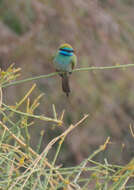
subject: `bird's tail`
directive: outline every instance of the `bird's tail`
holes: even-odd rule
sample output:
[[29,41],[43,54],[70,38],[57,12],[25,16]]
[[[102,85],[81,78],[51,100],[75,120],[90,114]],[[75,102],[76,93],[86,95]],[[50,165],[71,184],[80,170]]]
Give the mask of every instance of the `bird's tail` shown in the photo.
[[67,74],[63,74],[65,75],[62,75],[62,88],[63,92],[65,92],[68,97],[70,92],[69,80],[69,76],[68,78]]

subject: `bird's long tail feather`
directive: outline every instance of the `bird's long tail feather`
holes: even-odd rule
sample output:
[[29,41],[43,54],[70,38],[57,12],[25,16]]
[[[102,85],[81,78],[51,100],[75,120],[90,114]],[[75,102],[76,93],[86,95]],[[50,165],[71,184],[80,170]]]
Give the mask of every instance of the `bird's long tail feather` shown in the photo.
[[67,96],[69,96],[70,90],[69,81],[69,77],[65,74],[66,75],[62,75],[62,88],[63,92],[65,92]]

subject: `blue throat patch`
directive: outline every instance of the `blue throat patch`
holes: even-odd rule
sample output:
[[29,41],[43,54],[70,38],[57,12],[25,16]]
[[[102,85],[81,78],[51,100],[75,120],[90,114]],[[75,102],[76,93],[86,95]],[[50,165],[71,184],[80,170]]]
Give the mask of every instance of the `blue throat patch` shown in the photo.
[[73,56],[73,52],[71,52],[64,50],[59,50],[59,53],[62,55],[69,56]]

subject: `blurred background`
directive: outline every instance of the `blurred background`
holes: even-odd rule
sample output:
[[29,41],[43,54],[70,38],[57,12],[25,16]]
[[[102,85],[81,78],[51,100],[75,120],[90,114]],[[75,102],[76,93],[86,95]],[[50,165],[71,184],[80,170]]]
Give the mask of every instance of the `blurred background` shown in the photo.
[[[75,50],[78,58],[78,63],[77,67],[102,66],[107,66],[119,64],[131,64],[134,60],[134,0],[72,0],[68,1],[64,0],[58,0],[54,1],[46,0],[0,0],[0,68],[5,69],[15,61],[15,67],[22,67],[20,79],[54,72],[52,61],[52,56],[61,43],[67,42],[71,44]],[[74,130],[65,141],[59,158],[59,162],[69,166],[80,163],[85,158],[89,156],[99,145],[103,144],[107,137],[111,136],[111,143],[106,151],[99,155],[96,159],[100,161],[107,157],[109,163],[124,164],[131,160],[134,155],[134,140],[129,129],[130,123],[133,127],[134,109],[134,68],[129,68],[125,69],[120,69],[97,71],[85,71],[73,73],[70,79],[70,83],[72,91],[68,100],[62,91],[60,77],[57,76],[36,81],[37,87],[33,94],[33,98],[38,94],[45,93],[40,105],[36,112],[38,114],[43,114],[52,117],[52,104],[55,104],[56,110],[59,115],[65,109],[65,118],[64,116],[65,125],[62,129],[40,121],[30,128],[31,132],[31,147],[36,147],[41,130],[45,130],[45,134],[43,139],[42,150],[51,139],[58,135],[72,123],[75,123],[81,119],[84,114],[89,114],[88,120],[82,124],[82,126]],[[4,100],[7,104],[12,105],[19,101],[25,94],[35,81],[5,88],[4,91]],[[54,149],[49,156],[52,157],[54,153]]]

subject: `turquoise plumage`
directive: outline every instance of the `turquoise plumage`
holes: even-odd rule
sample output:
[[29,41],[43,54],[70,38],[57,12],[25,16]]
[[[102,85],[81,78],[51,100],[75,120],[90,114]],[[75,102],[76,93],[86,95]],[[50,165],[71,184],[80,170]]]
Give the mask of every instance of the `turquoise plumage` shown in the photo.
[[53,63],[55,68],[57,72],[62,72],[59,74],[62,78],[62,88],[64,92],[65,92],[68,97],[70,92],[69,80],[68,75],[72,73],[72,71],[76,65],[77,63],[77,58],[75,54],[74,55],[74,50],[71,45],[67,44],[62,44],[59,48],[54,58]]

